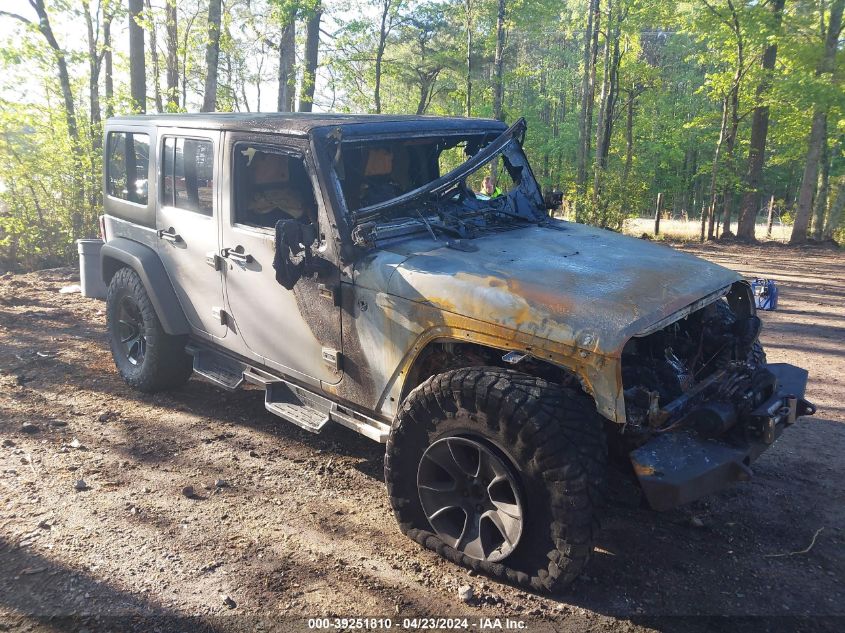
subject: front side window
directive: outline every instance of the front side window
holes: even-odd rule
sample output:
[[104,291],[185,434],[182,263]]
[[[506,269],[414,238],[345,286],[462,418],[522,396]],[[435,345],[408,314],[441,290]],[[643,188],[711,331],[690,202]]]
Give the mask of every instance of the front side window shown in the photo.
[[209,216],[213,214],[214,184],[213,179],[213,145],[211,141],[176,137],[166,137],[163,142],[162,179],[162,204]]
[[127,132],[110,132],[107,141],[107,194],[112,197],[139,204],[146,205],[148,201],[149,135]]
[[235,223],[272,229],[279,220],[295,219],[307,225],[317,220],[317,207],[312,186],[304,161],[301,157],[278,152],[269,147],[254,146],[247,143],[239,143],[235,146],[234,163],[235,169],[234,178],[236,184],[234,218]]

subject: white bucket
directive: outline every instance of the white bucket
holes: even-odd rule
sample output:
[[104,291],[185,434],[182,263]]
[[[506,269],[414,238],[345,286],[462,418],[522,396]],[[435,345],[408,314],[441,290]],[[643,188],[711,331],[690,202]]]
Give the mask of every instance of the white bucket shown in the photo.
[[79,257],[80,275],[80,284],[83,296],[98,299],[106,299],[107,289],[102,279],[100,254],[104,242],[100,239],[81,239],[77,241]]

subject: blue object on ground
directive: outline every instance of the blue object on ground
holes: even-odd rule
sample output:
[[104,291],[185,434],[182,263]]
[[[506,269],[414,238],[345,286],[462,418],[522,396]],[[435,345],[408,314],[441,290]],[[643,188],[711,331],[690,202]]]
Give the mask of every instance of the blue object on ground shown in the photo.
[[756,278],[752,281],[751,285],[754,296],[756,308],[765,311],[772,311],[777,309],[778,299],[778,288],[776,284],[773,280]]

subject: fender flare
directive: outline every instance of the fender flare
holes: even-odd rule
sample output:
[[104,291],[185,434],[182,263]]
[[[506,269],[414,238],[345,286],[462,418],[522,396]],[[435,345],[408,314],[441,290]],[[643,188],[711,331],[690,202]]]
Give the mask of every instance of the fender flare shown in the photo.
[[190,327],[171,282],[157,253],[149,247],[137,242],[124,238],[118,237],[104,243],[101,253],[101,269],[104,282],[108,286],[115,273],[122,267],[127,266],[131,268],[139,275],[155,309],[164,330],[171,335],[184,335],[190,333]]

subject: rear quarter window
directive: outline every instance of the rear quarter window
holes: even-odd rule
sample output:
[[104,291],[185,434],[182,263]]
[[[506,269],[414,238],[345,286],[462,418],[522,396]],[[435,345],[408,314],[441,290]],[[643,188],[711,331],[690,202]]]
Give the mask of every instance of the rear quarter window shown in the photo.
[[147,134],[128,132],[109,132],[107,142],[107,160],[106,181],[107,195],[116,198],[143,205],[148,203],[149,138]]

